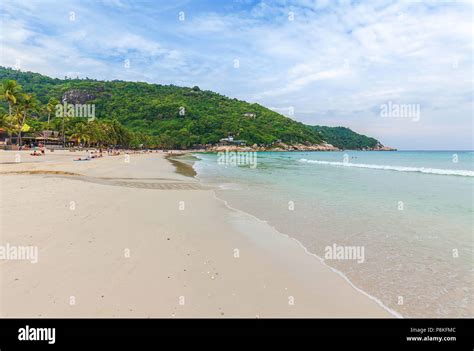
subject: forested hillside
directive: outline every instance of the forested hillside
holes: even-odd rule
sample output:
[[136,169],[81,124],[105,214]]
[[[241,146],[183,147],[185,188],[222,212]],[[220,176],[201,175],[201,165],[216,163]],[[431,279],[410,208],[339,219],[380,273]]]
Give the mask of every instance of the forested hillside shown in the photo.
[[373,138],[363,135],[356,133],[350,129],[345,127],[336,127],[316,126],[312,126],[313,130],[319,132],[323,139],[327,141],[331,144],[341,149],[359,150],[360,149],[370,149],[382,146],[379,141]]
[[[278,141],[288,144],[319,144],[325,141],[340,148],[363,148],[375,146],[379,141],[355,133],[346,128],[310,127],[286,117],[260,105],[226,97],[217,93],[202,90],[196,86],[192,88],[124,81],[99,81],[91,79],[75,79],[67,77],[63,79],[53,79],[37,73],[26,72],[0,67],[0,80],[15,80],[21,87],[23,91],[35,96],[39,103],[45,105],[54,100],[63,101],[65,97],[67,102],[73,104],[95,104],[95,115],[98,120],[117,121],[133,133],[148,136],[147,140],[156,146],[170,148],[188,148],[198,144],[216,144],[221,139],[233,134],[235,139],[245,140],[248,145],[270,145]],[[39,121],[47,121],[47,115],[42,109],[31,114]],[[75,124],[79,121],[68,121],[66,132],[73,133]],[[4,114],[8,112],[8,105],[3,100],[0,113]]]

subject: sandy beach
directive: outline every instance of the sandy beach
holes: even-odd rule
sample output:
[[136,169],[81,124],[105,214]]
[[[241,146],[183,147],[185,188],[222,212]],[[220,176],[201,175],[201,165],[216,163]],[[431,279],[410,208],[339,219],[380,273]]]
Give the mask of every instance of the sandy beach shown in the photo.
[[[0,151],[1,228],[0,245],[38,247],[38,262],[8,259],[0,261],[1,282],[0,317],[298,317],[393,317],[390,313],[374,300],[352,287],[348,281],[325,265],[316,257],[308,254],[297,242],[281,234],[265,223],[249,215],[232,209],[216,197],[212,189],[204,186],[196,179],[176,172],[176,167],[160,153],[109,156],[82,162],[72,161],[85,153],[63,151],[47,152],[45,157],[31,157],[27,151],[19,152]],[[21,154],[21,163],[14,162],[16,154]]]

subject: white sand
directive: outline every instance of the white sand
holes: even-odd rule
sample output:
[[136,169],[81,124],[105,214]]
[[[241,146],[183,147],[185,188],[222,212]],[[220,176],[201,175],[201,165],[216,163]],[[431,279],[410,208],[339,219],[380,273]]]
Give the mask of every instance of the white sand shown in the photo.
[[[0,245],[37,246],[39,251],[38,263],[21,260],[0,260],[0,317],[297,317],[388,317],[392,316],[373,300],[353,288],[346,280],[323,264],[315,257],[307,254],[295,241],[280,234],[264,223],[248,215],[230,209],[221,201],[216,199],[212,190],[202,188],[195,179],[176,174],[174,168],[161,154],[131,155],[129,164],[124,156],[107,157],[84,162],[72,162],[80,154],[56,151],[43,157],[30,157],[28,152],[20,152],[23,163],[13,163],[16,152],[0,152],[0,231]],[[37,174],[11,174],[7,171],[66,171],[80,174],[85,177]],[[240,257],[234,257],[237,248]]]

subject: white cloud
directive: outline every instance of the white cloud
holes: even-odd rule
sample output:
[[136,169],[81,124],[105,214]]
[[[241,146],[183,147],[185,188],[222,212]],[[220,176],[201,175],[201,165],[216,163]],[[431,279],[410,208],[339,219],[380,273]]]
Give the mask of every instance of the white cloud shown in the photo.
[[[394,142],[394,146],[410,148],[409,130],[419,132],[416,144],[428,147],[472,148],[471,139],[459,131],[472,130],[472,7],[471,3],[386,1],[374,2],[339,2],[304,0],[290,2],[274,1],[250,5],[244,1],[232,3],[232,11],[217,5],[189,2],[172,5],[110,0],[93,3],[85,3],[66,0],[60,8],[51,1],[15,1],[3,0],[2,5],[2,48],[1,65],[12,66],[19,57],[23,68],[58,77],[64,76],[66,72],[77,72],[100,79],[118,79],[141,80],[166,84],[196,85],[242,99],[254,101],[277,108],[295,107],[295,118],[312,124],[327,123],[334,125],[346,124],[362,131],[374,131],[382,141]],[[381,120],[373,115],[374,108],[389,100],[420,104],[425,115],[424,128]],[[452,133],[441,140],[427,130],[445,127],[448,114]],[[73,23],[68,20],[68,12],[74,10],[78,19]],[[186,21],[178,21],[178,12],[181,8],[186,14]],[[131,69],[123,69],[123,59],[131,59]],[[237,69],[233,65],[236,58],[240,62]],[[397,132],[403,145],[396,143]],[[288,17],[289,11],[295,15],[293,21]]]

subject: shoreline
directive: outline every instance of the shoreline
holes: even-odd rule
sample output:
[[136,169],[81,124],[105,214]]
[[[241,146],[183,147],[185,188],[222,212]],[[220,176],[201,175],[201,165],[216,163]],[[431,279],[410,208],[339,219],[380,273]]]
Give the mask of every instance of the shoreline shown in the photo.
[[[202,187],[199,180],[178,173],[164,154],[131,154],[128,164],[123,157],[106,157],[88,162],[71,162],[66,155],[54,152],[33,163],[27,156],[22,164],[2,164],[2,171],[58,171],[76,173],[82,176],[31,174],[0,174],[2,234],[1,242],[19,245],[33,244],[39,247],[39,262],[35,265],[24,262],[0,261],[2,280],[0,314],[5,317],[260,317],[394,317],[389,312],[361,292],[357,291],[342,277],[310,255],[302,255],[303,249],[296,241],[286,238],[269,225],[246,213],[231,209],[208,188]],[[0,152],[0,161],[13,157],[13,153]],[[124,249],[130,249],[131,257],[124,257]],[[71,296],[76,298],[75,306],[68,303]],[[75,201],[75,211],[69,209],[71,201]]]
[[[309,251],[303,243],[297,239],[292,237],[289,235],[280,231],[274,226],[267,221],[261,219],[254,215],[250,213],[231,206],[226,200],[219,197],[213,189],[212,190],[215,198],[219,201],[223,202],[224,204],[229,210],[238,212],[250,217],[257,221],[269,226],[276,232],[287,239],[295,241],[304,251],[304,253],[317,259],[324,265],[330,269],[335,273],[339,275],[350,284],[353,289],[366,296],[377,303],[380,306],[394,317],[397,318],[404,318],[400,313],[394,310],[383,304],[381,300],[365,291],[357,286],[342,272],[326,263],[325,260],[316,254]],[[197,179],[201,182],[198,172],[194,168],[194,162],[191,166],[188,164],[183,162],[178,159],[173,162],[168,158],[171,163],[178,168],[179,164],[183,165],[187,167],[192,167],[194,171],[194,175],[190,176]]]
[[371,295],[362,289],[356,286],[344,273],[329,265],[321,257],[316,254],[311,252],[306,248],[302,242],[295,238],[294,238],[287,234],[281,232],[272,225],[266,221],[259,218],[249,213],[230,206],[226,200],[222,199],[215,195],[216,199],[223,202],[230,210],[240,212],[257,220],[269,226],[280,235],[290,240],[294,241],[303,249],[305,254],[313,257],[317,259],[324,265],[330,269],[335,273],[339,275],[350,284],[353,289],[362,294],[366,296],[377,303],[381,307],[389,313],[394,317],[399,318],[404,318],[401,314],[385,305],[384,305],[382,301],[376,297]]

